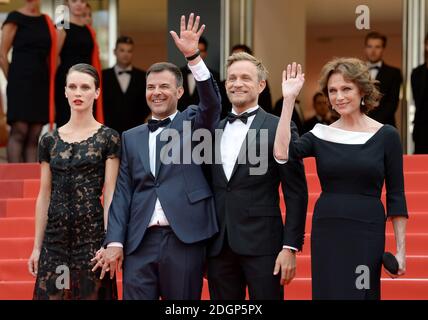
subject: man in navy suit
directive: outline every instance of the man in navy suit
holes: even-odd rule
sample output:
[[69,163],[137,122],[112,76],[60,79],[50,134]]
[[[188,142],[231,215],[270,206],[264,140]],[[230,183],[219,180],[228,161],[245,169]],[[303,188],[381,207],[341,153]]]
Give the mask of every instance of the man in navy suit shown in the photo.
[[183,77],[178,67],[170,63],[155,63],[147,71],[146,99],[154,117],[148,123],[124,132],[122,136],[122,155],[119,175],[109,214],[108,225],[105,242],[106,249],[99,251],[94,259],[98,261],[94,270],[102,266],[101,277],[108,271],[113,278],[117,266],[120,271],[123,260],[123,299],[201,299],[205,258],[206,241],[218,231],[213,196],[200,165],[193,162],[189,164],[165,164],[161,151],[166,144],[160,136],[162,131],[168,129],[179,133],[181,155],[185,151],[183,146],[192,142],[190,136],[186,134],[186,127],[190,125],[192,131],[203,128],[213,132],[218,124],[221,107],[220,96],[215,81],[198,53],[198,40],[204,29],[204,25],[199,29],[199,18],[191,14],[187,26],[182,15],[180,36],[171,30],[172,36],[178,48],[186,58],[190,69],[195,77],[198,91],[202,93],[199,105],[192,105],[182,112],[177,111],[178,100],[183,95]]

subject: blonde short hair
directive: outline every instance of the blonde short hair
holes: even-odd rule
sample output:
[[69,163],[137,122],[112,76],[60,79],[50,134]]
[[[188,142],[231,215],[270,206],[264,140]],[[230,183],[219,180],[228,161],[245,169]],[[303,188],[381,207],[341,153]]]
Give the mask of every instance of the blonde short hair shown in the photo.
[[367,66],[364,62],[356,58],[334,58],[325,65],[322,70],[319,82],[322,91],[328,98],[328,83],[329,79],[332,74],[341,74],[345,80],[353,82],[359,89],[362,93],[364,104],[360,106],[361,112],[366,113],[378,106],[382,95],[379,91],[378,87],[379,81],[372,79]]
[[237,52],[228,57],[226,65],[227,69],[234,63],[238,61],[248,61],[255,65],[257,69],[258,79],[259,81],[266,80],[268,73],[267,69],[265,67],[260,60],[259,60],[253,56],[245,52]]

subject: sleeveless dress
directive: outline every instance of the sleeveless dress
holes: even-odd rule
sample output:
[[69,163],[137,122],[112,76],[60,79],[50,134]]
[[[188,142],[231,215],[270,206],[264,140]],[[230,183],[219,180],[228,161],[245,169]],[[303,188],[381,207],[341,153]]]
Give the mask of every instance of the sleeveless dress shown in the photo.
[[[385,223],[387,217],[400,216],[408,217],[404,189],[402,149],[398,133],[395,128],[389,125],[384,125],[375,133],[353,132],[318,124],[312,130],[290,144],[290,151],[300,157],[315,157],[322,191],[315,205],[312,222],[311,241],[312,293],[314,299],[345,299],[349,300],[380,299],[382,257],[385,247]],[[386,196],[387,202],[386,214],[381,198],[384,181],[386,185]],[[358,277],[362,274],[362,270],[368,270],[369,282],[359,282]]]
[[93,40],[90,32],[87,26],[81,26],[71,23],[70,24],[70,29],[65,29],[66,35],[65,40],[60,55],[60,64],[58,67],[56,75],[55,90],[56,119],[57,127],[60,127],[66,123],[67,123],[70,117],[70,107],[68,101],[65,96],[66,75],[71,67],[76,64],[81,63],[91,64],[92,52],[94,48]]
[[12,44],[13,48],[12,60],[10,64],[8,73],[7,96],[7,120],[9,124],[19,121],[44,124],[48,122],[49,118],[49,57],[51,46],[51,40],[49,30],[44,16],[31,16],[25,15],[17,11],[12,11],[7,17],[3,25],[9,23],[13,23],[17,25],[17,30]]
[[101,247],[104,240],[104,232],[103,209],[100,199],[104,183],[105,167],[105,159],[120,157],[120,142],[119,133],[102,125],[95,134],[84,141],[73,143],[68,143],[62,140],[57,130],[43,135],[39,145],[39,161],[49,162],[52,175],[52,187],[50,203],[48,211],[48,219],[41,251],[33,299],[117,299],[116,279],[110,280],[110,276],[106,275],[103,280],[99,280],[100,268],[95,273],[91,271],[93,266],[90,261]]

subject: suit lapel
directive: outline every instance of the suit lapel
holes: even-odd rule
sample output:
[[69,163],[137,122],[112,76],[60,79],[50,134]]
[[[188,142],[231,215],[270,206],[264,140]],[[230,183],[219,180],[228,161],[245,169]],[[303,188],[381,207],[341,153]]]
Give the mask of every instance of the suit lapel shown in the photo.
[[[241,146],[239,154],[234,166],[234,168],[230,177],[229,181],[231,181],[234,175],[238,169],[239,167],[240,162],[243,163],[243,161],[247,159],[248,162],[248,149],[251,148],[252,144],[255,143],[255,139],[260,130],[261,126],[264,121],[266,116],[266,112],[260,107],[259,107],[258,111],[253,121]],[[256,130],[256,134],[251,136],[249,141],[248,132],[251,130]]]
[[140,157],[143,163],[143,165],[146,171],[147,172],[154,178],[152,173],[151,172],[150,167],[149,146],[149,130],[147,126],[148,125],[144,125],[141,132],[139,136],[141,137],[141,148],[138,148]]
[[174,129],[178,131],[179,130],[180,122],[182,123],[182,116],[180,111],[178,111],[178,112],[170,124],[167,126],[157,135],[156,140],[156,164],[155,175],[156,179],[159,175],[159,172],[162,164],[161,151],[164,146],[169,142],[167,141],[160,141],[160,134],[161,136],[163,130],[168,129]]
[[227,177],[226,177],[222,163],[221,146],[221,141],[227,121],[226,118],[219,122],[218,129],[220,129],[220,134],[217,136],[216,134],[216,141],[213,147],[217,149],[215,150],[214,151],[215,159],[214,164],[225,183],[226,185],[228,182]]

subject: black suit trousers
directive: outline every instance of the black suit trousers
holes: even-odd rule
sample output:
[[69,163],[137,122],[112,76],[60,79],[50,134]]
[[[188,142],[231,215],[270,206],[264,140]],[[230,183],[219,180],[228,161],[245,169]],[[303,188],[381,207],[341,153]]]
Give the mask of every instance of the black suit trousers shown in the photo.
[[277,255],[253,256],[249,256],[236,254],[229,246],[227,239],[225,239],[223,248],[219,255],[208,258],[208,280],[210,296],[211,300],[245,300],[247,286],[250,300],[283,300],[284,292],[283,286],[280,285],[280,273],[274,277],[273,272]]

